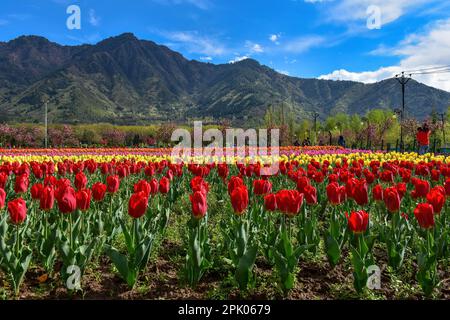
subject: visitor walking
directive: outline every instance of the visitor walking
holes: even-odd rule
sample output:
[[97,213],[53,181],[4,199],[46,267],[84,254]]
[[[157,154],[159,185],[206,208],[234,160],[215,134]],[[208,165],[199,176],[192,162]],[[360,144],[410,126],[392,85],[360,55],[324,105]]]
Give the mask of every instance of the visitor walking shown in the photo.
[[429,150],[430,139],[431,131],[427,123],[424,123],[423,126],[418,128],[416,136],[419,148],[419,155],[422,155],[428,152]]
[[338,141],[338,145],[344,148],[346,147],[346,143],[344,138],[343,135],[340,135]]

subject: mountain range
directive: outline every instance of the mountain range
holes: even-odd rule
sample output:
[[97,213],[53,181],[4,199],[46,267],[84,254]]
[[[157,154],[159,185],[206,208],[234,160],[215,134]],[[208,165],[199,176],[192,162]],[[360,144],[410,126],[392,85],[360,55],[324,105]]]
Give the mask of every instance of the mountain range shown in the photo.
[[[322,118],[339,112],[365,114],[369,109],[378,108],[393,109],[401,106],[401,86],[394,78],[371,84],[355,82],[297,78],[284,75],[251,59],[233,63],[216,65],[187,59],[178,53],[151,41],[138,39],[130,32],[101,41],[94,45],[67,46],[58,44],[38,36],[22,36],[8,42],[0,42],[0,122],[43,122],[43,101],[48,101],[48,114],[50,123],[81,123],[146,124],[168,121],[184,121],[195,118],[230,119],[234,124],[253,125],[261,123],[269,106],[275,106],[285,102],[298,119],[309,116],[316,111]],[[409,115],[420,119],[428,117],[432,111],[445,112],[450,105],[450,93],[412,80],[406,86],[406,104]]]

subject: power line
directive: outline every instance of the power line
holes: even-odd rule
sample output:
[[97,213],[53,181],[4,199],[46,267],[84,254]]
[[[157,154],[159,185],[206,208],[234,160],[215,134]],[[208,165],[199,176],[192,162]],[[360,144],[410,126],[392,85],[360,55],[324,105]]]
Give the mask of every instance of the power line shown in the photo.
[[408,70],[403,72],[407,73],[420,72],[424,71],[428,71],[441,69],[445,69],[450,68],[450,65],[445,65],[447,66],[431,67],[418,69]]
[[420,72],[415,72],[409,74],[416,75],[433,74],[439,74],[446,73],[450,72],[450,68],[448,69],[444,69],[436,71]]

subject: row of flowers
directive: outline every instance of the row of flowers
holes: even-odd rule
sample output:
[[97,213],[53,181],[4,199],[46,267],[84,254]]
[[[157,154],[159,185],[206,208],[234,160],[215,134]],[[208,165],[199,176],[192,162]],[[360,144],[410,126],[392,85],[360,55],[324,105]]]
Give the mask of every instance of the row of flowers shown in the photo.
[[[439,284],[439,265],[449,258],[449,240],[448,198],[450,194],[450,167],[442,157],[416,157],[412,154],[400,155],[395,160],[395,154],[352,154],[348,157],[330,154],[325,157],[287,156],[279,163],[279,171],[273,176],[262,176],[263,164],[176,164],[164,159],[157,161],[145,161],[134,158],[105,161],[103,157],[83,160],[4,162],[0,165],[0,208],[8,211],[10,215],[0,215],[0,266],[9,277],[17,295],[31,259],[35,259],[51,275],[58,258],[62,261],[61,277],[65,280],[70,274],[68,267],[78,265],[83,273],[93,256],[107,255],[128,285],[133,287],[148,264],[155,237],[163,237],[176,209],[192,216],[186,227],[185,245],[187,252],[182,279],[195,288],[212,265],[214,259],[223,259],[233,271],[237,286],[244,291],[255,286],[254,264],[260,254],[276,271],[279,287],[285,294],[295,286],[299,262],[305,252],[320,253],[322,241],[324,252],[332,268],[343,261],[345,252],[349,251],[353,270],[354,287],[359,292],[364,291],[368,280],[368,268],[375,263],[373,248],[377,243],[385,248],[389,266],[400,273],[407,258],[417,261],[417,280],[426,295],[430,295]],[[210,225],[207,219],[218,219],[221,237],[215,257],[211,251]],[[118,238],[125,238],[125,249],[115,247]],[[226,202],[225,206],[212,206],[216,201]],[[190,210],[183,204],[190,201]]]

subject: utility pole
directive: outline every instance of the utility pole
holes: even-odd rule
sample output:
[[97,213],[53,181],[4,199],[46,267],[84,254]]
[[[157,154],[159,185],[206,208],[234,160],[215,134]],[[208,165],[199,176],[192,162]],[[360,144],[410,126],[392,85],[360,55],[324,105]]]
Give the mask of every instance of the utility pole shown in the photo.
[[439,114],[441,117],[442,125],[443,141],[444,147],[446,147],[446,143],[445,128],[445,113],[441,113]]
[[[400,121],[400,126],[401,134],[400,138],[401,142],[399,143],[401,144],[403,140],[403,126],[402,122],[403,116],[403,112],[401,108],[397,108],[399,109],[394,109],[394,113],[398,116],[399,116],[401,120]],[[398,138],[397,140],[396,151],[398,151],[397,148],[398,142]],[[402,148],[400,144],[399,150],[402,151]]]
[[48,146],[48,102],[47,99],[44,103],[45,109],[44,107],[45,111],[44,121],[45,125],[45,147],[47,150]]
[[320,115],[318,114],[320,113],[314,112],[313,116],[314,118],[314,129],[315,135],[314,140],[315,138],[314,144],[317,144],[317,120]]
[[409,76],[405,76],[405,72],[403,71],[402,70],[401,74],[397,74],[395,77],[397,81],[401,84],[402,90],[402,104],[401,121],[400,125],[401,129],[400,140],[400,151],[402,152],[404,151],[403,130],[403,123],[405,111],[405,87],[407,83],[411,80],[411,73]]

